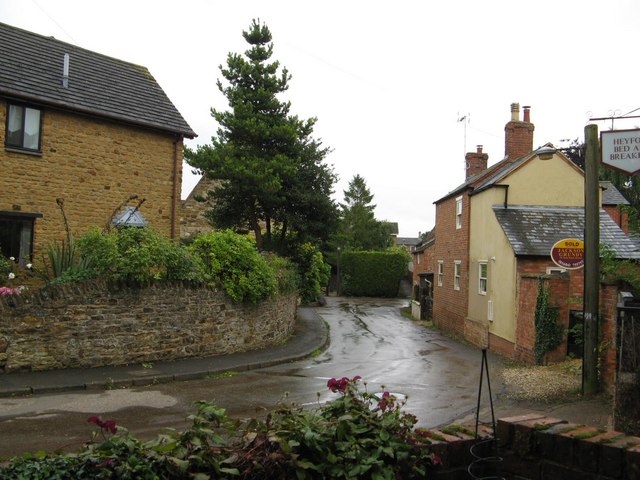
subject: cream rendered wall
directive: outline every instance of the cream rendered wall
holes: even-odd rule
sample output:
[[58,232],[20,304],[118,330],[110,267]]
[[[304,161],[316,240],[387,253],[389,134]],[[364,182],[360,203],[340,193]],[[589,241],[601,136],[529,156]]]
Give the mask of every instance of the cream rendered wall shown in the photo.
[[[469,319],[487,325],[490,332],[511,342],[515,341],[516,277],[516,263],[513,251],[492,210],[493,205],[502,205],[504,202],[505,188],[492,188],[470,197],[471,202],[470,215],[469,278],[469,288],[468,313]],[[487,295],[479,294],[479,261],[487,261]],[[493,321],[488,320],[488,300],[493,300]]]
[[557,153],[550,160],[541,160],[536,156],[513,172],[499,183],[509,185],[509,204],[514,205],[572,206],[584,206],[584,178],[580,171]]
[[[515,255],[492,210],[493,205],[504,205],[505,191],[508,185],[508,195],[507,200],[509,205],[584,206],[584,178],[579,170],[568,160],[556,153],[550,160],[542,160],[536,156],[498,183],[505,186],[491,188],[470,197],[469,293],[468,306],[468,319],[488,325],[489,332],[511,342],[515,342],[515,321],[517,313],[517,267]],[[478,270],[480,261],[487,261],[488,277],[486,295],[479,295],[479,279]],[[493,300],[493,321],[488,321],[488,300]]]

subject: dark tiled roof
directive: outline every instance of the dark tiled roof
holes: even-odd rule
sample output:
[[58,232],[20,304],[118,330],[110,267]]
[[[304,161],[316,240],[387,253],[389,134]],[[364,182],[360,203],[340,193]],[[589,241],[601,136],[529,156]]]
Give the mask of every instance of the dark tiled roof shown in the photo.
[[614,185],[609,181],[599,181],[600,185],[602,189],[602,205],[629,205],[628,201]]
[[[46,37],[0,23],[0,95],[41,104],[49,105],[158,129],[192,138],[196,135],[146,68],[109,57],[62,42],[50,37]],[[68,89],[62,86],[64,53],[70,54]]]
[[404,237],[397,237],[396,242],[397,245],[405,245],[414,246],[419,244],[421,240],[420,238]]
[[[565,238],[572,238],[583,239],[584,225],[584,210],[579,207],[510,206],[506,209],[500,205],[495,205],[493,209],[497,219],[510,243],[516,256],[532,255],[537,256],[548,256],[553,245],[558,241]],[[600,242],[612,248],[618,258],[640,259],[640,252],[634,242],[623,233],[604,210],[600,210]]]

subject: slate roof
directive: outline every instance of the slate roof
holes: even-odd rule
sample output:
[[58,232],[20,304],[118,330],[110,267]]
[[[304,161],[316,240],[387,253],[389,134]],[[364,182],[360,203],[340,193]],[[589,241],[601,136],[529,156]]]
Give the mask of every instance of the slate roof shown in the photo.
[[[516,256],[548,256],[554,243],[565,238],[572,238],[583,239],[584,231],[584,210],[580,207],[511,206],[505,209],[502,205],[493,205],[493,211],[512,247]],[[605,211],[600,209],[600,242],[612,248],[618,258],[633,259],[640,259],[640,251],[636,245],[615,223]]]
[[[0,23],[0,95],[29,102],[52,106],[162,130],[192,138],[196,135],[160,87],[147,68],[103,55],[57,40]],[[65,52],[70,56],[68,89],[62,87],[63,65]]]
[[600,186],[602,189],[602,205],[629,205],[628,201],[614,185],[609,181],[600,181]]
[[417,238],[409,237],[397,237],[396,241],[396,245],[403,245],[414,246],[418,245],[421,241],[421,239],[416,237]]

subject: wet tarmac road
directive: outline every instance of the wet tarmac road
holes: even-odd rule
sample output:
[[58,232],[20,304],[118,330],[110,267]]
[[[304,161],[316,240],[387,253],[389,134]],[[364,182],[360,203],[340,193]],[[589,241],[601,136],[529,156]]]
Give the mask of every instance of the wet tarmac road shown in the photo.
[[[188,423],[186,417],[194,411],[193,403],[198,400],[209,400],[227,409],[229,415],[245,417],[260,415],[283,400],[309,406],[335,396],[326,389],[328,378],[361,375],[370,392],[386,390],[408,396],[406,410],[417,415],[421,425],[430,427],[446,424],[458,418],[475,413],[482,356],[479,350],[457,343],[400,315],[400,308],[407,305],[407,299],[350,299],[333,297],[318,312],[330,327],[330,344],[325,351],[313,358],[288,364],[221,377],[100,392],[74,392],[18,398],[0,399],[0,458],[38,450],[53,451],[57,449],[76,450],[89,439],[94,426],[86,422],[87,416],[96,415],[114,419],[141,438],[151,438],[166,428],[184,428]],[[485,394],[481,404],[486,407],[488,400]],[[501,386],[492,384],[493,392]]]

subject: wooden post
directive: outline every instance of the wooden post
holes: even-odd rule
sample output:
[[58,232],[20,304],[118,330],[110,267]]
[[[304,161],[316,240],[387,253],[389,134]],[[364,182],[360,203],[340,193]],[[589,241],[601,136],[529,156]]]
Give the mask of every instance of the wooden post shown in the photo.
[[599,299],[599,279],[600,275],[599,256],[599,222],[600,218],[598,169],[600,153],[597,125],[586,125],[585,130],[585,256],[584,279],[584,346],[582,384],[582,394],[591,396],[599,391],[599,382],[597,370],[598,358]]

